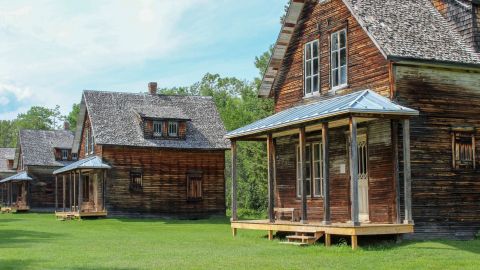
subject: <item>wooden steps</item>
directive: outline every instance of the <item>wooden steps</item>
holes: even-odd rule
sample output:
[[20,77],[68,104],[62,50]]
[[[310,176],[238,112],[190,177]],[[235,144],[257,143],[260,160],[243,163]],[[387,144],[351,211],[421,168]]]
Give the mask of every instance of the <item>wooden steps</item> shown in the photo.
[[282,242],[282,243],[302,246],[309,245],[313,244],[319,240],[324,234],[323,232],[308,233],[302,232],[296,232],[294,235],[290,235],[285,238],[287,238],[287,242]]

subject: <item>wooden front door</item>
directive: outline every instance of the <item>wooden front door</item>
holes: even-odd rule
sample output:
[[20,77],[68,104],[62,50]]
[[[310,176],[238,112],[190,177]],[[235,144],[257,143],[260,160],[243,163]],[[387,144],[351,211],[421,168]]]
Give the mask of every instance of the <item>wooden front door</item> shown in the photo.
[[[357,135],[358,155],[358,187],[359,209],[359,222],[369,222],[369,199],[368,192],[369,188],[368,169],[368,147],[367,136],[365,133]],[[348,136],[348,149],[350,149],[350,136]],[[349,150],[349,155],[351,154]],[[351,158],[348,159],[351,160]]]

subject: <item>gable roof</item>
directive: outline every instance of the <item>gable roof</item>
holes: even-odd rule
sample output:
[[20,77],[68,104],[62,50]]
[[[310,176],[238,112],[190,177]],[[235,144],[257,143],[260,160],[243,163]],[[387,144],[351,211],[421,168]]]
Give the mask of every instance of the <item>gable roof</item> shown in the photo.
[[36,130],[20,130],[19,142],[23,159],[23,164],[26,166],[64,166],[73,162],[70,161],[59,161],[55,160],[55,148],[66,149],[71,149],[73,142],[73,134],[71,131],[59,130],[54,131]]
[[0,172],[9,172],[14,171],[8,168],[8,160],[14,160],[15,156],[15,148],[0,148]]
[[[81,104],[80,119],[84,119],[86,114],[90,118],[95,143],[101,145],[112,145],[185,149],[227,149],[231,146],[228,141],[223,138],[226,132],[212,97],[194,96],[187,96],[155,95],[144,93],[131,93],[96,91],[84,91]],[[186,139],[182,140],[162,139],[146,139],[138,117],[139,113],[149,117],[162,118],[188,119],[187,126]],[[79,147],[83,121],[79,121],[73,149],[78,151]]]
[[341,96],[336,96],[330,99],[324,100],[309,104],[290,108],[258,121],[230,132],[225,136],[228,138],[235,138],[259,133],[310,121],[315,121],[335,116],[352,114],[353,113],[359,113],[385,115],[414,116],[419,115],[418,111],[399,105],[371,90],[364,90]]
[[[472,47],[466,44],[454,26],[447,21],[428,0],[342,0],[359,23],[385,57],[392,60],[420,60],[426,62],[438,62],[459,65],[469,65],[480,66],[480,54],[476,53]],[[290,20],[285,20],[279,38],[276,43],[259,91],[259,96],[269,96],[278,74],[282,71],[281,66],[293,33],[302,12],[304,12],[306,0],[291,0],[287,16]]]

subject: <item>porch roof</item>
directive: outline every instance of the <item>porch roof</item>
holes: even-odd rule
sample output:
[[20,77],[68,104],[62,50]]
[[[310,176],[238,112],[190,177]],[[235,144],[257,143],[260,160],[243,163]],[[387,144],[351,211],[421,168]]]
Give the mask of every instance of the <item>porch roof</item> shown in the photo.
[[75,170],[80,169],[111,169],[111,166],[103,162],[103,161],[100,157],[96,156],[92,156],[78,161],[59,169],[54,171],[53,174],[57,175],[58,174],[64,173]]
[[371,90],[363,90],[346,95],[335,97],[330,99],[291,108],[280,112],[268,117],[227,133],[226,138],[230,139],[257,134],[297,124],[310,122],[336,116],[355,114],[381,115],[402,116],[417,116],[419,112],[413,109],[399,105]]
[[0,183],[3,183],[11,181],[29,181],[33,180],[32,178],[28,176],[27,172],[21,172],[6,178],[0,181]]

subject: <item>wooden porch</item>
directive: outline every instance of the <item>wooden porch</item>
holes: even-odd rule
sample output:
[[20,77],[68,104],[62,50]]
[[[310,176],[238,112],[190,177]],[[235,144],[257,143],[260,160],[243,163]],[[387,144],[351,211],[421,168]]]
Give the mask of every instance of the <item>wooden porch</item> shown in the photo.
[[358,246],[357,236],[372,235],[391,235],[398,234],[413,233],[414,229],[414,224],[387,224],[365,223],[355,226],[350,223],[337,223],[325,224],[321,222],[310,222],[307,224],[303,224],[300,222],[295,222],[283,220],[279,220],[272,223],[266,219],[264,220],[242,220],[232,221],[231,225],[233,236],[236,236],[238,229],[263,230],[267,232],[270,240],[273,240],[273,233],[278,231],[285,232],[322,234],[325,240],[325,245],[330,247],[331,241],[331,236],[334,235],[351,236],[352,249],[356,249]]

